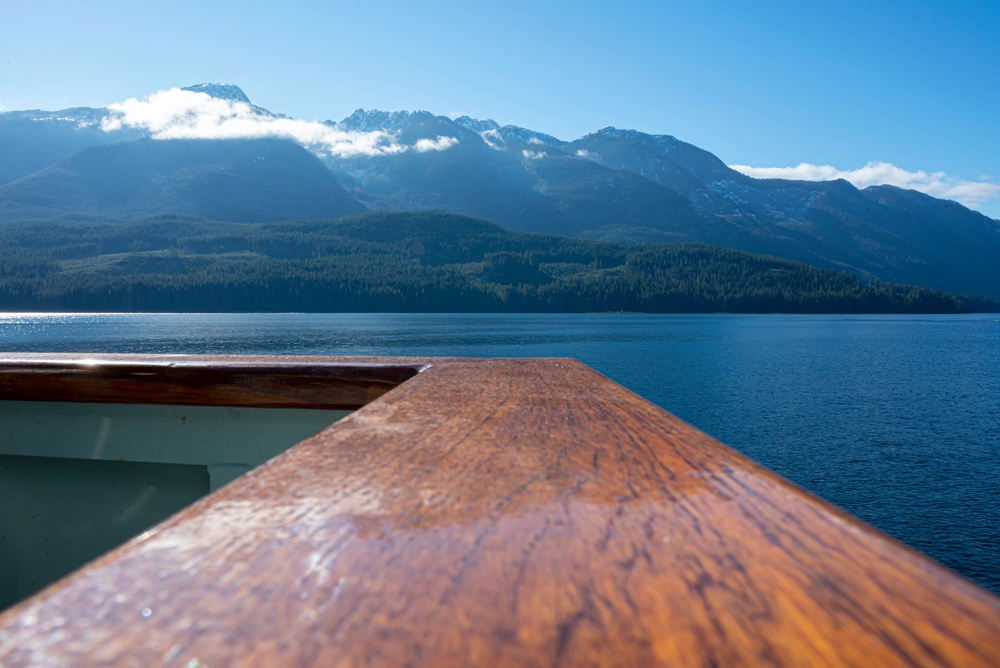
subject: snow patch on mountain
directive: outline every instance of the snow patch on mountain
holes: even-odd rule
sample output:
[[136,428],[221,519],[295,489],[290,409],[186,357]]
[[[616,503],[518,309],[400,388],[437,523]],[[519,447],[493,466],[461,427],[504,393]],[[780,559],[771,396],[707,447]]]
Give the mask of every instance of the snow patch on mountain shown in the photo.
[[472,118],[468,116],[463,116],[453,119],[455,123],[466,129],[481,135],[484,133],[497,133],[502,128],[497,122],[490,119],[482,120]]
[[500,133],[506,142],[516,142],[538,144],[555,147],[563,146],[566,143],[550,135],[511,125],[507,125],[500,128]]
[[454,119],[454,122],[463,128],[479,135],[487,146],[495,150],[501,151],[506,150],[505,141],[501,133],[502,127],[495,121],[491,119],[482,120],[472,118],[468,116],[462,116]]
[[490,129],[479,133],[484,142],[489,147],[496,150],[505,150],[504,141],[502,137],[496,129]]
[[481,120],[472,118],[468,116],[461,116],[453,121],[466,129],[480,134],[486,143],[493,148],[499,148],[498,143],[525,143],[556,147],[562,146],[566,143],[548,134],[538,132],[522,127],[511,125],[502,126],[492,119]]
[[107,110],[98,108],[79,107],[54,111],[33,110],[0,112],[0,116],[4,121],[11,122],[21,121],[38,122],[54,124],[74,124],[81,128],[85,128],[95,125],[107,116]]

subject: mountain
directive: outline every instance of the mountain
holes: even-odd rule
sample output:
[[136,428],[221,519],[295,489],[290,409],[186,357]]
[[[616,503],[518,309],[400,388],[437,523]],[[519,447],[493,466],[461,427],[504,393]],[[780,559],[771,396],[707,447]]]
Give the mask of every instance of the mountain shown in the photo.
[[60,218],[123,221],[136,220],[167,213],[202,217],[207,219],[249,222],[329,218],[365,211],[365,207],[355,200],[318,158],[294,142],[274,139],[200,141],[196,140],[141,140],[87,148],[35,174],[0,186],[0,216],[9,220],[36,220]]
[[340,124],[349,129],[375,127],[413,139],[447,134],[460,140],[454,148],[439,153],[326,160],[328,165],[364,188],[366,203],[375,210],[439,209],[494,220],[508,228],[618,242],[697,242],[798,260],[812,265],[892,281],[1000,297],[1000,223],[953,202],[886,186],[857,189],[846,181],[816,182],[753,179],[729,168],[713,154],[672,137],[609,127],[569,143],[527,129],[464,117],[452,121],[423,112],[390,114],[358,111]]
[[612,168],[630,171],[687,195],[696,211],[725,219],[730,229],[742,230],[745,235],[719,243],[724,246],[785,257],[821,267],[844,270],[885,280],[1000,296],[1000,223],[957,203],[890,186],[872,186],[861,191],[846,181],[814,182],[751,178],[729,168],[713,154],[669,136],[655,136],[633,131],[607,128],[569,144],[593,160]]
[[388,130],[404,145],[435,137],[454,137],[458,142],[448,150],[324,159],[332,169],[350,179],[361,191],[359,197],[375,210],[413,210],[438,209],[492,220],[512,229],[575,236],[613,224],[656,226],[662,233],[661,240],[694,241],[703,236],[703,228],[712,222],[696,216],[685,196],[630,172],[613,170],[566,152],[555,138],[512,127],[481,131],[426,112],[384,114],[358,111],[336,126],[348,132]]
[[[111,111],[106,108],[77,107],[55,111],[30,110],[0,113],[0,184],[16,180],[43,169],[86,148],[147,138],[149,133],[140,129],[128,128],[105,130],[101,124],[112,116]],[[242,89],[235,85],[206,83],[184,88],[181,90],[204,93],[213,98],[248,104],[255,112],[272,117],[282,117],[252,104]]]
[[[355,212],[438,210],[495,221],[508,229],[614,242],[695,242],[786,258],[865,277],[1000,298],[1000,222],[951,202],[886,185],[859,190],[845,181],[815,182],[753,179],[732,170],[711,153],[671,136],[608,127],[570,142],[525,128],[462,116],[454,119],[423,112],[359,110],[339,122],[309,123],[305,150],[288,140],[264,140],[279,159],[260,165],[248,140],[152,140],[150,132],[132,127],[106,132],[101,127],[111,110],[82,108],[51,112],[7,112],[0,116],[0,223],[36,219],[104,218],[125,221],[166,213],[240,222],[291,219],[318,220]],[[186,89],[250,108],[252,131],[265,134],[283,117],[253,105],[241,88],[228,84],[200,84]],[[325,133],[359,142],[359,150],[340,151],[318,139]],[[366,150],[368,138],[391,144],[393,150]]]
[[204,93],[215,99],[227,100],[237,102],[241,102],[252,106],[250,99],[240,87],[232,84],[220,83],[204,83],[182,88],[181,90],[193,92]]
[[0,184],[5,183],[30,175],[83,149],[95,146],[116,143],[141,137],[143,133],[135,132],[106,133],[101,129],[100,124],[108,114],[106,109],[76,108],[53,112],[37,111],[24,111],[0,113]]
[[244,91],[238,85],[223,83],[203,83],[182,88],[181,90],[190,92],[203,93],[215,99],[246,104],[255,112],[264,116],[279,118],[287,118],[283,115],[274,113],[266,109],[253,104]]

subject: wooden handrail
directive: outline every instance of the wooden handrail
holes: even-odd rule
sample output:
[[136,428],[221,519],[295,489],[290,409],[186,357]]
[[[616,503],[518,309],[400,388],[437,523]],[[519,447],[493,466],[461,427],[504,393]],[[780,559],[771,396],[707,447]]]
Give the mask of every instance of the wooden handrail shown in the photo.
[[355,409],[365,405],[419,372],[424,366],[414,362],[390,364],[380,360],[369,362],[326,359],[232,358],[220,363],[218,358],[203,358],[108,355],[41,357],[36,355],[0,358],[0,399],[102,402],[141,404],[208,405],[298,408],[324,408]]
[[[281,365],[297,369],[291,380],[336,378],[338,370],[405,368],[411,376],[355,413],[0,616],[0,665],[424,665],[428,666],[899,665],[996,666],[1000,661],[1000,599],[760,466],[576,361],[556,359],[483,360],[101,356],[85,381],[59,380],[76,389],[97,383],[114,364],[150,371],[148,390],[171,359],[197,366],[209,377],[235,368],[271,378],[270,387],[285,388]],[[0,397],[15,398],[29,386],[16,369],[83,365],[81,356],[7,355],[0,363]],[[103,400],[132,386],[116,379],[114,391],[91,390]]]

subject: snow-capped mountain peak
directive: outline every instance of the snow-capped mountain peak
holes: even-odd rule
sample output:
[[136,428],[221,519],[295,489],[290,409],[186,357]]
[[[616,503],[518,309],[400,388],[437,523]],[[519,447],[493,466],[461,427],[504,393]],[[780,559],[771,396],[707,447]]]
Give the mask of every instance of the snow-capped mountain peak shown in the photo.
[[512,142],[517,143],[528,143],[536,145],[555,146],[561,146],[566,143],[550,135],[514,125],[502,125],[491,119],[481,120],[465,116],[455,119],[455,123],[469,130],[480,134],[486,143],[495,148],[500,143]]
[[589,137],[600,136],[611,138],[621,138],[637,140],[653,141],[662,147],[666,150],[670,149],[681,143],[677,138],[671,135],[655,134],[650,134],[632,129],[622,129],[611,126],[608,126],[586,136],[582,139]]
[[615,138],[637,138],[641,136],[647,136],[643,133],[634,130],[624,129],[617,128],[613,126],[607,126],[592,134]]
[[499,132],[506,142],[519,142],[556,147],[564,145],[566,142],[550,135],[514,125],[506,125],[501,128]]
[[367,132],[388,129],[412,116],[410,111],[401,111],[387,112],[374,109],[370,110],[359,108],[337,125],[347,129]]
[[205,93],[214,98],[219,99],[245,103],[245,104],[252,105],[251,101],[240,87],[234,84],[220,83],[202,83],[181,89],[185,91]]
[[473,132],[480,134],[490,131],[498,131],[502,128],[497,122],[491,119],[487,119],[483,120],[472,118],[468,116],[462,116],[455,119],[455,123]]

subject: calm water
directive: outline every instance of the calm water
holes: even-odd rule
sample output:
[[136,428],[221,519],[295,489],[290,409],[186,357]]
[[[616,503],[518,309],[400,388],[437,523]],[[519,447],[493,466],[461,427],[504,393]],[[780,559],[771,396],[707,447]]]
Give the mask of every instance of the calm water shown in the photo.
[[1000,315],[944,316],[426,315],[346,314],[60,315],[0,315],[0,351],[270,354],[518,356],[573,356],[782,474],[1000,594]]

